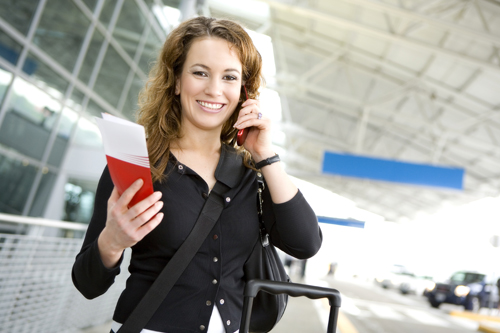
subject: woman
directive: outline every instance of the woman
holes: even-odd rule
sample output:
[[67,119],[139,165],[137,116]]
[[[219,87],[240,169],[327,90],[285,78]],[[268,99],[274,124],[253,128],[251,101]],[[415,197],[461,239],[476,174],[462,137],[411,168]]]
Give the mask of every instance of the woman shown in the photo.
[[[131,275],[115,309],[112,328],[115,333],[186,238],[196,221],[209,192],[217,181],[224,183],[229,189],[224,209],[212,232],[143,331],[178,333],[189,332],[232,333],[238,331],[243,300],[244,276],[243,267],[259,237],[256,200],[257,186],[254,164],[263,161],[262,172],[266,181],[264,196],[264,220],[274,245],[296,258],[309,258],[318,251],[322,240],[316,217],[302,195],[289,179],[279,161],[269,164],[264,160],[275,155],[271,147],[271,122],[262,112],[256,99],[261,81],[261,58],[247,33],[236,22],[199,17],[183,23],[171,33],[165,43],[145,88],[141,93],[138,123],[145,126],[155,193],[129,209],[127,205],[143,183],[139,179],[120,196],[114,188],[107,167],[102,174],[96,193],[95,209],[81,250],[76,259],[72,274],[74,284],[85,297],[94,298],[104,293],[112,284],[118,273],[124,249],[132,246],[132,256],[129,268]],[[233,140],[239,129],[250,128],[244,147],[236,148]],[[247,88],[250,98],[246,101],[243,86]]]

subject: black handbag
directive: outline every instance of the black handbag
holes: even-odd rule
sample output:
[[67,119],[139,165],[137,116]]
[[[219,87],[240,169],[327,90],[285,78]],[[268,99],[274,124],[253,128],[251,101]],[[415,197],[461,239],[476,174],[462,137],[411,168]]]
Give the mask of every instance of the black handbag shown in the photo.
[[[291,282],[285,271],[284,266],[275,248],[270,242],[268,233],[263,222],[262,195],[265,186],[261,172],[257,172],[257,180],[259,185],[258,194],[258,212],[259,218],[260,240],[256,244],[251,254],[244,267],[245,278],[246,282],[255,279],[275,281],[280,282]],[[264,333],[268,332],[277,324],[284,314],[288,299],[288,295],[284,294],[279,294],[275,295],[260,291],[253,300],[253,305],[250,320],[250,332],[257,333]]]

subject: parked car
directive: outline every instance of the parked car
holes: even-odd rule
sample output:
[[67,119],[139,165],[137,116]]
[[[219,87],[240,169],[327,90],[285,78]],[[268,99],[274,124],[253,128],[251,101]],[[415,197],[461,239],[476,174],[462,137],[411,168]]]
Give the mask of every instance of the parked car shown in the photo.
[[414,275],[413,273],[407,269],[404,265],[395,264],[379,271],[375,278],[375,282],[384,288],[398,288],[405,277]]
[[490,296],[493,302],[493,307],[497,308],[499,299],[498,290],[494,282],[489,280],[486,274],[468,271],[461,271],[454,273],[445,283],[436,283],[433,287],[428,289],[424,294],[432,307],[439,307],[442,303],[446,303],[464,306],[464,309],[477,312],[482,307],[488,307],[490,303]]
[[410,275],[406,275],[401,281],[399,285],[399,291],[403,294],[410,294],[420,295],[420,296],[424,295],[425,291],[431,288],[435,285],[431,276],[423,275],[412,274]]

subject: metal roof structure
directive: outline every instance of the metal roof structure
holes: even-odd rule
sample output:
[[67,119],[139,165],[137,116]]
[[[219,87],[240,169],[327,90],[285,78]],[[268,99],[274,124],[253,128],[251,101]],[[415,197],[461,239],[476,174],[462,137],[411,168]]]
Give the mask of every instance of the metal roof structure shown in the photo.
[[[483,197],[500,195],[500,1],[486,0],[283,0],[241,1],[203,0],[203,14],[234,19],[254,30],[272,37],[277,74],[267,84],[279,93],[283,110],[282,121],[274,127],[286,134],[284,160],[290,174],[328,189],[354,201],[358,207],[383,216],[386,220],[400,223],[433,213],[446,206],[460,205]],[[464,191],[457,191],[327,175],[320,173],[324,151],[343,152],[404,161],[465,168]]]

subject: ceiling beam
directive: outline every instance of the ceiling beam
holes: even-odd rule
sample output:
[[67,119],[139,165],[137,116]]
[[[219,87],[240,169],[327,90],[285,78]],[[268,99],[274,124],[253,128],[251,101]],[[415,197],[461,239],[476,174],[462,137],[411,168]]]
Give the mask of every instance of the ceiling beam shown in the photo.
[[[437,80],[426,76],[415,77],[418,73],[410,69],[375,56],[364,50],[351,46],[348,51],[360,56],[361,56],[371,61],[380,66],[385,66],[393,70],[408,76],[408,80],[412,77],[416,84],[419,81],[432,85],[435,88],[447,94],[451,95],[455,98],[462,99],[475,104],[486,111],[496,107],[487,102],[476,97],[443,84]],[[388,75],[384,73],[376,72],[372,69],[357,63],[350,61],[347,65],[353,66],[370,74],[374,75],[391,83],[402,84],[406,81],[405,80]],[[313,54],[317,56],[326,56],[315,51],[310,48],[296,45],[291,41],[287,41],[303,52]],[[284,39],[282,35],[280,39]],[[331,41],[337,43],[339,41]]]
[[485,70],[500,72],[500,66],[461,54],[459,54],[455,51],[445,49],[441,47],[422,42],[414,39],[409,39],[406,37],[392,34],[389,32],[367,26],[358,22],[353,21],[329,14],[313,9],[306,7],[294,5],[290,5],[274,0],[261,0],[267,3],[273,8],[300,16],[321,20],[340,27],[370,36],[380,38],[404,46],[419,50],[425,50],[433,54],[437,54],[451,58],[463,63],[481,68]]
[[[435,18],[413,11],[383,2],[370,0],[349,0],[348,3],[352,4],[356,4],[364,8],[368,8],[385,13],[389,13],[397,16],[397,17],[421,21],[430,25],[441,28],[446,30],[450,30],[462,36],[467,36],[473,39],[482,41],[500,46],[500,37],[490,33],[488,28],[484,31],[480,31],[456,24]],[[480,17],[481,13],[479,13]]]

